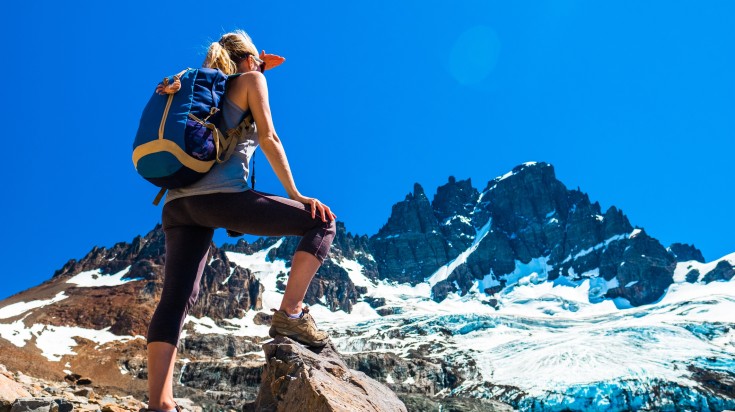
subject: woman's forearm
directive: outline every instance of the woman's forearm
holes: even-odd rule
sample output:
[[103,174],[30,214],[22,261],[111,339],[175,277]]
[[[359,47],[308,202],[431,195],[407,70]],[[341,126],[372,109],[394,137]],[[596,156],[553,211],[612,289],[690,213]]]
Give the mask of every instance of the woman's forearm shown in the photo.
[[276,134],[271,135],[260,139],[260,146],[276,175],[290,198],[297,198],[300,194],[295,184],[286,155],[285,150],[280,140]]

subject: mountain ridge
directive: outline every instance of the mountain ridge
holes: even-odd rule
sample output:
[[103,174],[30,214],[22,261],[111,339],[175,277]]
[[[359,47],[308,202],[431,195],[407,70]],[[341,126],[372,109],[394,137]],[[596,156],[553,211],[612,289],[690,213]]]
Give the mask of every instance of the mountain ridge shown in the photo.
[[[473,187],[470,179],[460,180],[450,176],[430,200],[420,183],[395,205],[385,225],[374,235],[351,234],[340,221],[330,255],[310,285],[304,301],[315,309],[316,319],[329,319],[335,338],[353,366],[401,393],[471,397],[475,387],[483,396],[514,404],[538,396],[519,386],[488,380],[487,367],[479,368],[472,350],[458,352],[451,340],[496,328],[499,318],[521,328],[537,327],[537,320],[510,321],[515,305],[528,305],[543,315],[561,317],[618,309],[620,317],[637,310],[646,311],[665,301],[668,291],[732,281],[735,270],[735,253],[707,263],[696,246],[676,243],[665,247],[642,228],[631,224],[623,211],[612,205],[605,212],[582,191],[567,189],[555,176],[552,165],[529,161],[488,182],[482,192]],[[11,359],[2,359],[7,366],[62,380],[66,372],[95,370],[101,385],[140,395],[145,389],[144,338],[146,327],[162,289],[164,249],[163,233],[159,224],[147,234],[109,247],[94,247],[85,257],[68,261],[44,283],[0,301],[0,346]],[[176,368],[182,390],[203,402],[221,402],[206,394],[206,388],[221,376],[237,382],[244,398],[254,398],[253,384],[263,359],[259,347],[267,338],[268,313],[260,311],[279,305],[298,238],[285,237],[211,246],[199,299],[187,320],[180,349],[183,359]],[[729,377],[717,373],[718,363],[697,363],[690,366],[702,376],[713,373],[727,389]],[[716,321],[704,327],[706,339],[725,339],[730,330]],[[442,312],[456,309],[477,314],[447,315]]]

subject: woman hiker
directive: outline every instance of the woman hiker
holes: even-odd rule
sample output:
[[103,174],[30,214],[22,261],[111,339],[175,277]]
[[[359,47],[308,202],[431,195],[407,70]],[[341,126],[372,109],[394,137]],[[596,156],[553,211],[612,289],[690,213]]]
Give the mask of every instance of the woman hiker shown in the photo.
[[[243,128],[235,153],[225,162],[214,166],[202,179],[187,187],[170,190],[163,208],[162,223],[165,236],[165,261],[164,284],[161,298],[151,320],[147,334],[149,411],[173,411],[181,409],[174,402],[172,380],[178,340],[187,313],[197,300],[200,282],[215,228],[223,228],[234,232],[265,236],[298,235],[302,238],[293,257],[288,281],[280,309],[274,313],[270,336],[283,335],[309,346],[325,346],[329,334],[318,329],[307,308],[302,306],[307,287],[328,253],[335,234],[335,216],[328,206],[316,199],[302,195],[296,187],[283,146],[274,128],[269,105],[267,83],[263,72],[283,62],[284,58],[263,53],[259,55],[249,36],[243,31],[235,31],[224,35],[209,47],[203,66],[219,69],[226,74],[243,73],[229,81],[222,109],[225,129],[236,128],[250,111],[257,127]],[[290,198],[285,198],[254,191],[247,183],[249,160],[258,144]]]

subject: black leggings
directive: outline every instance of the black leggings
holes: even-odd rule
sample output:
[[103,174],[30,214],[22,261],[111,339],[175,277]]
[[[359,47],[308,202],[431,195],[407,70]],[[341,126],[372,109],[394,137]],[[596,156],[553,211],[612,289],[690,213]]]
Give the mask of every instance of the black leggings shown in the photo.
[[198,298],[200,282],[215,228],[223,228],[237,232],[263,236],[281,236],[290,235],[303,236],[296,251],[305,251],[315,256],[321,263],[326,258],[336,232],[334,220],[323,222],[319,214],[313,220],[309,207],[297,201],[252,190],[235,193],[219,193],[191,196],[176,199],[164,204],[162,222],[165,238],[166,256],[165,261],[164,284],[161,298],[150,322],[147,337],[148,342],[166,342],[176,346],[187,314]]

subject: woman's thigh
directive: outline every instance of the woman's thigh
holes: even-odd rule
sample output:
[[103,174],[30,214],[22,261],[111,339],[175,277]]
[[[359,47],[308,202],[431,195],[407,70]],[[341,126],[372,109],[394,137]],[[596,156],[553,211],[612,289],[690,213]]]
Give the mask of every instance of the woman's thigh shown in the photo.
[[255,191],[249,190],[244,192],[232,193],[219,193],[185,198],[188,214],[197,224],[213,228],[223,228],[240,233],[262,236],[282,236],[287,235],[302,236],[316,227],[320,227],[330,224],[322,221],[320,215],[312,218],[310,208],[302,203],[283,197]]

